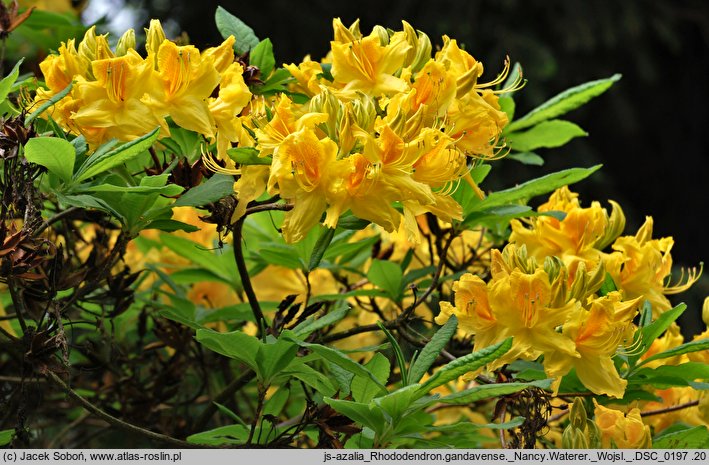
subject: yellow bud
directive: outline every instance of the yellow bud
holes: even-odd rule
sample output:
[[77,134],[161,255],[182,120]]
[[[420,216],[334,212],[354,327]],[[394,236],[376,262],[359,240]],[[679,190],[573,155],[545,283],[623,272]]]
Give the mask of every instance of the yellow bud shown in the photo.
[[358,92],[358,98],[352,101],[352,110],[356,125],[370,133],[376,119],[376,108],[372,98],[363,93]]
[[385,46],[389,44],[390,39],[388,31],[383,27],[379,25],[374,26],[374,27],[372,32],[378,36],[379,38],[380,44],[381,46]]
[[342,110],[342,105],[334,94],[324,87],[322,92],[311,99],[310,104],[310,112],[319,113],[325,113],[329,115],[328,119],[325,123],[328,135],[332,140],[337,140],[338,131],[337,130],[337,121],[341,118]]
[[96,37],[96,48],[95,50],[96,60],[101,60],[105,59],[114,58],[115,56],[111,49],[107,39],[107,35],[101,35]]
[[709,326],[709,297],[706,297],[703,304],[702,313],[702,318],[705,325]]
[[145,29],[146,35],[146,50],[149,56],[153,56],[155,61],[155,65],[157,68],[157,55],[160,45],[167,39],[159,20],[154,19],[150,21],[149,28]]
[[88,62],[94,61],[96,58],[96,35],[95,31],[96,27],[93,26],[87,30],[82,40],[79,44],[78,49],[78,53],[80,57],[84,60]]
[[121,37],[118,42],[116,48],[116,56],[123,56],[131,49],[135,49],[136,43],[135,31],[131,28],[126,31]]
[[576,397],[570,409],[569,416],[572,425],[577,429],[584,430],[586,426],[587,420],[587,414],[583,402],[580,397]]
[[412,71],[416,72],[423,68],[427,62],[431,59],[432,46],[429,36],[419,30],[417,44],[415,48],[416,54],[411,65]]
[[608,224],[603,234],[596,242],[594,246],[600,250],[602,250],[613,242],[623,231],[625,229],[626,219],[623,211],[619,204],[611,200],[612,209],[610,217],[608,219]]

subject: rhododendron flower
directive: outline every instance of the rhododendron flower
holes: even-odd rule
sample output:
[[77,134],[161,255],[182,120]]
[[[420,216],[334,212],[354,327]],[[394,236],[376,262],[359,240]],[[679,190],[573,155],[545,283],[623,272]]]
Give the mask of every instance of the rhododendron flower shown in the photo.
[[601,405],[600,406],[594,398],[595,411],[594,412],[594,421],[600,430],[602,442],[604,448],[609,448],[613,447],[623,449],[628,449],[647,448],[651,447],[651,438],[649,426],[644,424],[638,408],[634,408],[626,415],[621,411],[605,407]]

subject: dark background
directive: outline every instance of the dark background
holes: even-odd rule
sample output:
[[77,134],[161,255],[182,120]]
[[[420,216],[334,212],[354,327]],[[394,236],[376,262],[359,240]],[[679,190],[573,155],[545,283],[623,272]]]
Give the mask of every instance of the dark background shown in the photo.
[[[222,42],[212,18],[219,4],[251,26],[259,37],[272,39],[278,63],[300,62],[307,53],[317,60],[327,52],[332,35],[332,17],[340,17],[346,25],[360,17],[362,33],[367,34],[376,23],[399,30],[402,18],[429,35],[435,48],[444,33],[464,44],[467,50],[485,65],[484,81],[492,79],[502,67],[505,55],[522,64],[529,84],[515,96],[518,116],[570,86],[619,73],[624,77],[602,96],[566,116],[589,132],[589,137],[576,140],[559,149],[537,151],[547,160],[543,167],[528,167],[507,159],[496,165],[496,178],[483,187],[490,189],[506,186],[561,169],[603,163],[604,167],[590,179],[575,185],[584,206],[597,199],[607,206],[607,198],[620,202],[628,219],[626,234],[633,234],[648,214],[655,218],[655,237],[674,236],[673,258],[678,266],[696,266],[709,258],[709,236],[706,223],[709,212],[707,182],[709,175],[708,133],[709,129],[709,2],[698,0],[673,1],[561,0],[475,0],[401,1],[361,0],[356,2],[271,0],[245,1],[186,0],[128,0],[144,24],[135,24],[138,31],[152,17],[164,20],[169,31],[186,32],[193,44],[209,47]],[[697,331],[703,297],[709,294],[709,280],[705,277],[689,292],[672,299],[690,304],[685,320]]]

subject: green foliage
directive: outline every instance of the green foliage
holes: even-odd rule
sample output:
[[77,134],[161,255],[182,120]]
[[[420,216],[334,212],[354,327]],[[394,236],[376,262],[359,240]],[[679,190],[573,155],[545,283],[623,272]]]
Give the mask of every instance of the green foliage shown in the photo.
[[42,137],[29,140],[25,147],[25,158],[29,161],[44,166],[52,173],[56,174],[60,179],[66,183],[71,181],[73,173],[76,154],[74,146],[69,142],[63,139],[54,137]]
[[602,79],[582,84],[569,89],[561,93],[542,104],[524,116],[513,121],[505,127],[505,133],[509,134],[522,129],[528,128],[566,113],[579,107],[608,90],[611,86],[621,78],[621,74],[616,74],[608,78]]
[[252,28],[245,24],[245,23],[222,7],[220,6],[216,8],[215,17],[216,26],[223,38],[228,38],[231,34],[236,40],[234,47],[237,54],[243,54],[249,51],[258,45],[260,41],[254,32]]

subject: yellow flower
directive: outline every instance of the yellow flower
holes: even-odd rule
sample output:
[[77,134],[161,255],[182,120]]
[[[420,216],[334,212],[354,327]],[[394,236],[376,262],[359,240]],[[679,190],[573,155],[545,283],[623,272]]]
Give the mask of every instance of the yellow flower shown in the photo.
[[288,70],[295,79],[297,84],[292,84],[291,91],[302,93],[311,97],[320,93],[321,91],[319,75],[323,72],[321,64],[311,60],[308,55],[299,65],[291,64],[287,64],[283,67]]
[[157,54],[157,78],[153,79],[146,95],[142,100],[152,111],[157,118],[162,118],[169,115],[179,126],[202,134],[208,137],[214,137],[215,123],[208,107],[207,100],[221,79],[212,59],[203,59],[198,49],[191,45],[179,46],[165,39],[160,45]]
[[580,261],[590,270],[596,269],[604,256],[599,247],[599,242],[608,241],[608,235],[617,235],[622,229],[625,222],[622,211],[618,205],[612,201],[613,211],[610,216],[598,202],[593,202],[589,208],[582,208],[578,199],[578,194],[570,191],[566,185],[553,193],[547,202],[538,208],[539,212],[561,211],[567,214],[563,222],[551,216],[539,216],[528,220],[529,228],[525,227],[521,221],[515,219],[511,223],[512,232],[510,241],[521,245],[525,245],[530,255],[542,260],[547,256],[555,256],[562,259],[573,276]]
[[549,376],[557,378],[557,389],[561,377],[574,368],[580,381],[590,390],[597,394],[604,394],[618,398],[623,397],[627,383],[617,372],[612,359],[619,347],[632,336],[633,328],[632,321],[637,312],[639,298],[628,302],[621,301],[621,295],[617,292],[612,292],[605,296],[597,298],[590,303],[590,309],[579,307],[573,312],[569,320],[564,323],[562,333],[574,343],[578,355],[572,356],[559,352],[554,352],[545,357],[544,364],[545,370]]
[[594,416],[594,420],[601,432],[602,443],[604,448],[609,448],[613,447],[623,449],[651,448],[651,442],[650,427],[644,424],[639,409],[633,407],[627,415],[620,411],[599,405],[594,398],[595,409]]
[[609,259],[607,267],[619,288],[624,292],[626,298],[642,297],[651,303],[654,317],[671,308],[671,304],[665,295],[679,293],[689,288],[699,277],[701,270],[692,269],[688,275],[685,282],[672,286],[666,285],[666,280],[671,276],[672,264],[672,257],[670,252],[674,242],[671,237],[652,239],[653,223],[652,217],[646,217],[646,221],[634,236],[628,236],[618,237],[611,248],[621,253]]
[[74,93],[81,104],[78,109],[71,117],[72,124],[84,135],[89,143],[98,145],[113,137],[122,140],[131,140],[142,136],[156,127],[161,125],[166,132],[167,127],[163,119],[155,116],[141,100],[151,80],[152,68],[132,49],[125,56],[92,61],[92,68],[96,81],[84,81],[80,79]]
[[219,86],[219,92],[217,98],[209,99],[208,108],[217,128],[216,138],[217,146],[217,153],[220,160],[231,162],[226,151],[231,147],[231,143],[240,139],[242,130],[241,121],[237,117],[250,101],[252,96],[243,78],[243,67],[238,63],[231,63],[223,72]]
[[[563,303],[556,303],[557,299],[548,275],[541,267],[529,274],[514,268],[508,276],[492,281],[489,290],[489,301],[494,315],[502,329],[500,339],[510,336],[514,336],[512,349],[504,356],[505,363],[518,358],[533,360],[543,354],[547,357],[560,353],[565,356],[574,357],[578,356],[574,342],[567,336],[557,332],[556,328],[565,323],[578,304],[573,300]],[[499,252],[493,254],[493,262],[501,260]]]
[[340,19],[336,18],[332,21],[336,39],[331,42],[332,56],[332,67],[331,71],[335,84],[341,86],[344,92],[362,91],[374,96],[385,95],[405,91],[409,85],[402,79],[393,75],[403,66],[407,53],[411,47],[408,43],[405,34],[400,31],[395,33],[388,39],[388,43],[383,43],[379,35],[374,31],[367,37],[356,34],[344,27]]
[[[336,160],[337,144],[328,138],[319,140],[312,129],[304,128],[287,136],[279,148],[277,156],[279,161],[278,167],[273,166],[271,176],[276,179],[281,196],[294,206],[285,215],[283,226],[283,236],[287,242],[296,242],[303,238],[313,226],[318,223],[322,214],[330,204],[337,204],[344,193],[344,178],[348,165],[344,160]],[[329,212],[324,223],[327,227],[335,228],[339,216],[336,208]]]
[[501,339],[500,334],[501,328],[496,319],[490,306],[487,285],[482,279],[467,272],[457,281],[452,285],[455,296],[454,306],[447,302],[440,302],[440,313],[435,319],[436,324],[443,325],[454,314],[459,320],[458,329],[463,332],[475,335],[475,344],[476,350],[493,344]]

